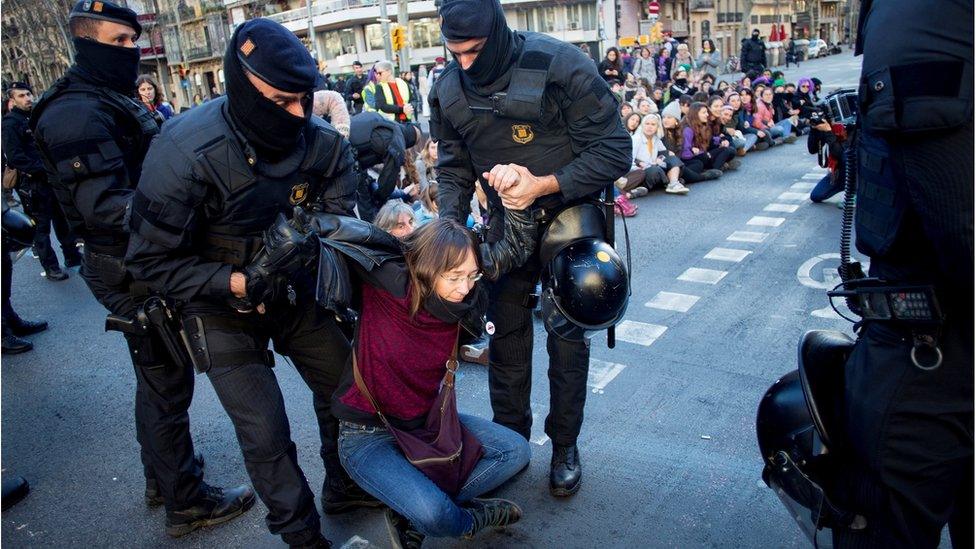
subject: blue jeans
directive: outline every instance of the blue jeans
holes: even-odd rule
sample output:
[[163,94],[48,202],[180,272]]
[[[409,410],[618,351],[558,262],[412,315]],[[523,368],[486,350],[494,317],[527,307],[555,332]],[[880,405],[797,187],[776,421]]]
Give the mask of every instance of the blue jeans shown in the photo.
[[528,465],[531,453],[528,442],[520,435],[505,427],[475,416],[460,414],[461,423],[482,443],[485,452],[456,498],[451,498],[407,460],[388,431],[381,428],[355,428],[343,423],[340,429],[339,442],[340,459],[347,472],[362,488],[408,519],[415,529],[430,537],[460,537],[472,530],[473,522],[471,514],[459,505],[498,487]]
[[766,131],[774,138],[783,137],[790,135],[792,131],[792,121],[788,118],[780,121]]
[[836,185],[832,179],[832,174],[828,173],[820,180],[811,192],[810,201],[817,203],[822,202],[844,190],[844,183],[843,178],[838,178]]

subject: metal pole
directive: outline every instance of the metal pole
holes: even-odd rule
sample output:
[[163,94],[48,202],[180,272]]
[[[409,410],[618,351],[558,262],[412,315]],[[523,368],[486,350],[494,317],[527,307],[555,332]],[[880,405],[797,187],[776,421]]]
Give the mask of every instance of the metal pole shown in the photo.
[[[186,53],[182,41],[181,20],[178,3],[174,8],[176,23],[176,36],[177,46],[180,52],[181,66],[185,71],[187,68]],[[179,88],[184,100],[183,105],[190,107],[192,107],[192,96],[189,92],[190,88],[184,88],[182,84],[182,80],[181,78]],[[189,83],[189,75],[187,72],[186,76]]]
[[[398,0],[398,8],[397,23],[403,30],[405,34],[409,37],[409,25],[408,0]],[[399,70],[401,75],[406,72],[411,70],[410,57],[410,47],[407,40],[399,52]]]
[[310,52],[314,60],[319,61],[320,57],[318,50],[318,46],[315,37],[315,31],[312,16],[313,18],[312,9],[312,0],[306,0],[308,27],[308,36],[311,49]]
[[386,59],[392,62],[393,56],[392,41],[390,25],[390,20],[388,16],[387,5],[387,0],[379,0],[381,31],[383,35],[385,54]]

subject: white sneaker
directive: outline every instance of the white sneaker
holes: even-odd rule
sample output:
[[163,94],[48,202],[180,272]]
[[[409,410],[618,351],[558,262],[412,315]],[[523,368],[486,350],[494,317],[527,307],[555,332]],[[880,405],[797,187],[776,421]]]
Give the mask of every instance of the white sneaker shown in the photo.
[[668,184],[665,190],[666,193],[673,194],[686,194],[690,191],[688,188],[677,181],[673,181]]

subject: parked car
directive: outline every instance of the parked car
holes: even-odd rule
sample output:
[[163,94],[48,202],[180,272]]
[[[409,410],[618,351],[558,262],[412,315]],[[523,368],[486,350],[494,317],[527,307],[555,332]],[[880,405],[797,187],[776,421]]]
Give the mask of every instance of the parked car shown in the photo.
[[828,54],[828,45],[823,39],[814,39],[809,42],[808,49],[807,58],[810,59],[824,56]]

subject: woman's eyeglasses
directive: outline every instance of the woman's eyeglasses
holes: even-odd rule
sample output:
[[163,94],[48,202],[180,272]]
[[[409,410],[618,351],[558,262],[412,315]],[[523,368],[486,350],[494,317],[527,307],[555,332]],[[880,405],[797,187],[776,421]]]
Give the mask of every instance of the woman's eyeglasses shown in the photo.
[[447,276],[441,273],[440,277],[446,281],[452,284],[457,284],[465,280],[471,283],[474,283],[478,281],[483,277],[483,273],[479,272],[469,276]]

